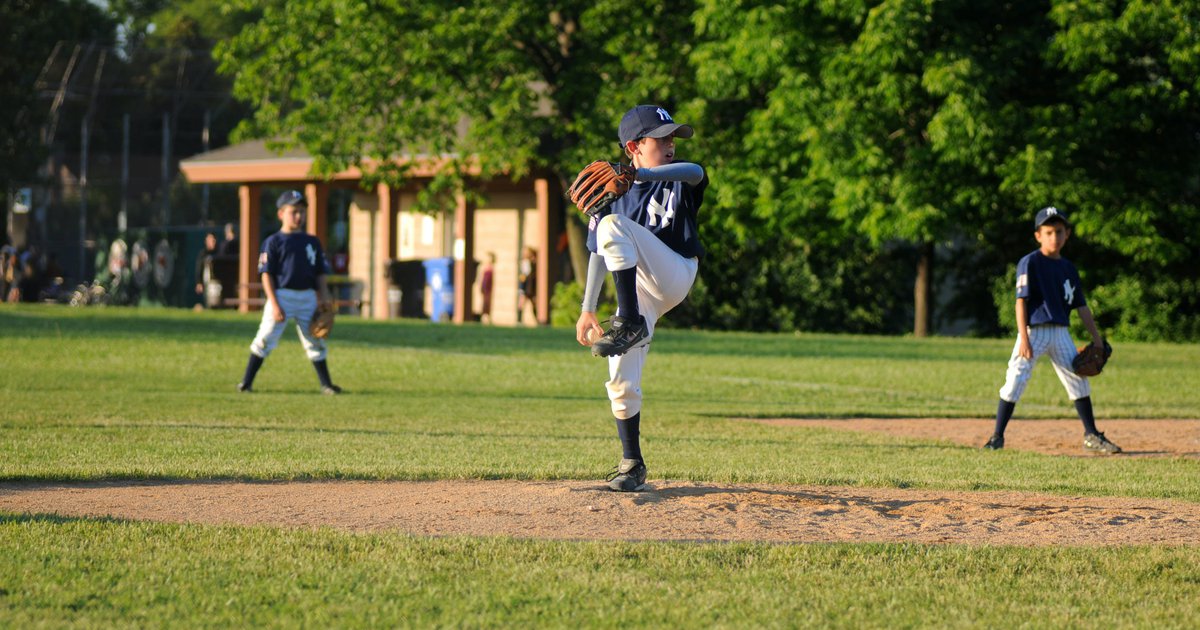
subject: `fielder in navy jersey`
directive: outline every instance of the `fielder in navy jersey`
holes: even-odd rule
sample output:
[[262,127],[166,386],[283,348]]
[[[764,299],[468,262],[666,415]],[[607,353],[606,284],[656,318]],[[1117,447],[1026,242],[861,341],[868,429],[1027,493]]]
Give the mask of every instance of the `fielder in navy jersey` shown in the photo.
[[[700,164],[675,161],[675,139],[692,137],[692,126],[676,123],[663,107],[643,104],[624,114],[618,135],[622,148],[637,170],[635,182],[627,193],[589,221],[588,241],[590,257],[583,302],[576,329],[578,343],[592,347],[592,354],[608,358],[609,376],[606,388],[622,445],[623,457],[608,479],[611,490],[634,491],[644,487],[647,471],[640,448],[641,380],[649,346],[658,319],[685,299],[695,280],[702,250],[696,218],[709,180]],[[595,313],[606,270],[613,274],[618,309],[607,332],[601,329]]]
[[1060,253],[1071,233],[1071,226],[1063,212],[1052,206],[1039,211],[1035,218],[1035,237],[1041,247],[1020,259],[1016,275],[1016,314],[1018,337],[1009,362],[1004,385],[1000,390],[994,433],[983,448],[991,450],[1003,449],[1004,432],[1018,401],[1025,390],[1037,360],[1044,354],[1049,356],[1084,426],[1084,450],[1109,454],[1118,453],[1122,450],[1096,429],[1089,380],[1074,373],[1072,362],[1077,353],[1068,330],[1071,311],[1077,310],[1096,347],[1103,347],[1104,343],[1087,303],[1077,268]]
[[266,300],[259,329],[250,346],[250,355],[243,380],[237,386],[238,391],[250,393],[257,372],[266,358],[276,346],[289,320],[294,320],[302,345],[318,376],[323,394],[337,395],[343,390],[331,381],[326,360],[327,348],[325,340],[313,336],[309,330],[310,322],[319,302],[326,305],[332,301],[326,280],[328,266],[320,240],[304,231],[307,202],[303,194],[291,189],[277,199],[277,212],[282,225],[280,231],[269,236],[262,244],[258,267]]

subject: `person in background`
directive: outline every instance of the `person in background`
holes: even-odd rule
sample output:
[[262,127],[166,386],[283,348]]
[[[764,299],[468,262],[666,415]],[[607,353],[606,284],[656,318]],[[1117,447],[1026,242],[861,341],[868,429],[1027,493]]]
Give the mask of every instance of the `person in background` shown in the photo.
[[243,379],[237,385],[238,392],[251,392],[256,374],[277,344],[289,320],[294,320],[303,347],[317,374],[323,395],[335,395],[342,393],[342,388],[332,383],[327,364],[327,345],[325,339],[314,336],[308,327],[318,304],[329,304],[333,301],[327,285],[328,266],[320,239],[304,231],[308,201],[300,191],[288,190],[279,197],[276,204],[281,230],[267,238],[261,246],[258,268],[266,298],[259,330],[250,346],[250,354]]
[[239,253],[238,248],[239,243],[237,237],[235,227],[233,223],[226,223],[224,227],[224,240],[221,244],[218,254],[219,256],[237,257]]
[[15,250],[10,246],[6,245],[0,249],[0,302],[6,301],[10,287],[13,287],[15,258]]
[[523,321],[527,308],[531,313],[535,324],[536,322],[536,306],[537,276],[536,270],[537,260],[537,254],[536,249],[527,245],[523,250],[522,256],[519,263],[518,310],[517,318],[519,323]]
[[488,252],[486,256],[486,260],[481,272],[481,279],[480,283],[481,293],[481,306],[480,319],[483,324],[492,324],[491,310],[494,285],[494,266],[496,259],[494,252]]
[[210,232],[205,235],[204,248],[197,257],[195,264],[195,292],[200,298],[200,304],[203,308],[207,306],[207,300],[205,297],[205,271],[212,257],[217,255],[217,237],[215,233]]

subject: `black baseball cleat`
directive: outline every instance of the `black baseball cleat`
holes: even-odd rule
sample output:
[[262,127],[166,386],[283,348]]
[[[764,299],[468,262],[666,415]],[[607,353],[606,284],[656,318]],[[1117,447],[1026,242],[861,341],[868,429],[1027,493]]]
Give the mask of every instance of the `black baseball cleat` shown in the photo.
[[642,460],[632,459],[622,459],[618,465],[606,478],[610,490],[622,492],[632,492],[643,488],[647,477],[647,468]]
[[645,345],[649,343],[647,326],[644,317],[639,315],[637,321],[632,321],[624,317],[618,316],[613,317],[611,328],[592,344],[592,352],[593,356],[607,357],[624,355],[628,351]]
[[986,450],[1000,450],[1004,448],[1004,437],[1001,435],[993,435],[982,448]]
[[1103,433],[1093,433],[1085,434],[1083,442],[1083,447],[1086,451],[1107,454],[1117,454],[1122,452],[1121,448],[1107,439]]
[[336,385],[331,384],[329,385],[323,385],[320,392],[324,395],[337,395],[342,393],[342,388]]
[[243,382],[239,382],[236,387],[239,393],[253,393],[252,387],[248,385]]

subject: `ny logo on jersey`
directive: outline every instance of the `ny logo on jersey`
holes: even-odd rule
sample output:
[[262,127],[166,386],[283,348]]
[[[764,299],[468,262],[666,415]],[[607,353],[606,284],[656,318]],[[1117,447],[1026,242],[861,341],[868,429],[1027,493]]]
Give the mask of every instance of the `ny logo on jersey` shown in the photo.
[[664,228],[668,227],[675,215],[676,204],[677,200],[676,194],[673,189],[666,189],[666,200],[665,204],[652,197],[646,207],[646,210],[649,216],[648,221],[648,227],[656,227],[660,225]]
[[310,266],[315,267],[316,263],[316,251],[310,242],[309,244],[306,245],[306,253]]
[[673,122],[673,120],[669,113],[664,108],[658,107],[656,111],[662,121],[669,122]]
[[1063,285],[1064,293],[1064,301],[1068,304],[1073,303],[1073,296],[1076,288],[1072,286],[1069,279],[1064,281]]

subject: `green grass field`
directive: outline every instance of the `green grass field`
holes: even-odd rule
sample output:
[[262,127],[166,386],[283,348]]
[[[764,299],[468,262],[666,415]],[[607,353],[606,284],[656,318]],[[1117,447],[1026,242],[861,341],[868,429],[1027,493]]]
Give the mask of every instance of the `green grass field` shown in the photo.
[[[953,626],[976,625],[1195,627],[1200,624],[1200,554],[1195,547],[1067,549],[902,545],[781,545],[548,542],[198,526],[0,514],[0,626],[230,626],[504,626],[522,623],[550,626]],[[258,319],[230,313],[4,306],[0,308],[0,400],[0,480],[422,478],[597,479],[615,463],[620,451],[604,394],[605,365],[576,344],[571,331],[339,320],[331,348],[330,371],[349,394],[324,398],[292,332],[260,372],[253,396],[234,393]],[[644,389],[643,449],[656,479],[1034,491],[1086,496],[1166,497],[1200,503],[1200,462],[1194,459],[1068,458],[1009,451],[982,458],[980,450],[939,442],[738,422],[737,417],[990,417],[1012,340],[879,338],[854,336],[726,334],[663,330],[654,344]],[[1200,347],[1115,342],[1118,352],[1093,392],[1101,429],[1105,418],[1200,418]],[[1017,418],[1074,418],[1073,409],[1046,361],[1017,410]]]

